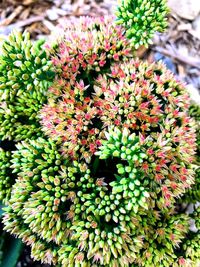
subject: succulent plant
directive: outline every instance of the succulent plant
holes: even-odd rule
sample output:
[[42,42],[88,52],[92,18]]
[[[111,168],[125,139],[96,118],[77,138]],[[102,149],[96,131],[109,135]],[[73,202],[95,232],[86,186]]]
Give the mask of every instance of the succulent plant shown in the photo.
[[46,92],[54,76],[51,63],[43,47],[43,41],[38,41],[34,44],[30,41],[30,37],[28,33],[13,32],[3,43],[1,48],[0,63],[0,98],[1,102],[0,107],[0,139],[3,140],[5,139],[17,141],[23,140],[34,135],[37,137],[41,131],[38,131],[39,125],[37,114],[43,104],[46,100]]
[[123,25],[126,31],[126,35],[128,39],[130,39],[132,44],[136,49],[143,45],[147,46],[152,43],[152,38],[155,32],[163,32],[167,26],[167,20],[166,15],[168,14],[169,10],[167,6],[167,0],[119,0],[116,13],[117,19],[117,24]]
[[[144,229],[143,245],[140,251],[140,253],[136,260],[139,266],[148,266],[152,267],[157,266],[176,266],[176,262],[178,261],[178,257],[176,252],[185,236],[188,231],[189,222],[187,214],[174,214],[173,210],[166,213],[158,213],[157,216],[159,215],[159,219],[156,220],[154,216],[148,216],[146,220],[142,217],[142,221],[136,226]],[[141,226],[139,224],[143,224]]]
[[28,33],[22,34],[18,32],[13,32],[2,44],[1,48],[0,63],[0,117],[0,139],[4,140],[0,145],[1,146],[0,153],[0,200],[6,203],[10,196],[11,188],[15,181],[15,176],[11,174],[10,164],[11,155],[11,151],[16,149],[15,146],[15,142],[29,138],[36,138],[42,134],[39,122],[37,115],[42,106],[42,104],[46,102],[47,98],[46,94],[54,75],[52,71],[52,64],[43,48],[44,41],[38,41],[33,44]]
[[[17,145],[18,150],[13,153],[12,167],[14,168],[14,173],[19,171],[18,178],[14,184],[11,197],[9,202],[9,206],[6,208],[8,213],[5,218],[7,217],[5,229],[10,229],[13,234],[18,235],[25,242],[32,246],[32,253],[35,258],[42,260],[47,257],[47,261],[48,263],[48,258],[46,254],[50,249],[48,244],[52,243],[51,239],[55,242],[55,246],[60,243],[62,239],[67,233],[64,229],[71,223],[66,221],[66,214],[67,210],[62,213],[65,209],[65,202],[70,201],[65,193],[66,191],[65,187],[66,185],[64,176],[61,185],[60,183],[62,175],[59,174],[59,170],[62,170],[62,163],[65,169],[66,160],[62,159],[56,148],[55,144],[42,138],[38,138],[40,139],[19,143]],[[45,252],[41,251],[43,247],[47,247]],[[43,234],[45,238],[40,238]],[[43,243],[42,239],[47,239]],[[12,211],[10,215],[8,211]],[[64,207],[59,210],[59,207]],[[39,240],[36,238],[40,236]]]
[[49,137],[19,143],[11,161],[13,170],[18,177],[13,187],[11,198],[4,217],[5,230],[14,234],[31,246],[33,258],[51,264],[65,266],[130,266],[134,264],[140,266],[151,266],[155,263],[171,266],[179,261],[176,251],[178,246],[185,237],[189,226],[189,216],[176,213],[173,207],[177,198],[193,183],[194,168],[195,138],[194,121],[188,116],[189,98],[184,88],[161,63],[151,65],[135,60],[121,64],[112,65],[108,74],[99,75],[88,87],[81,80],[73,85],[69,84],[68,80],[60,79],[59,75],[52,88],[59,86],[58,94],[54,95],[54,89],[51,90],[51,96],[40,114],[44,131]]
[[[195,120],[189,116],[190,98],[185,88],[161,62],[151,64],[134,59],[132,55],[132,47],[136,48],[140,45],[147,44],[154,31],[166,26],[164,16],[167,10],[165,1],[136,1],[122,1],[117,13],[125,20],[117,21],[130,28],[126,35],[132,39],[126,40],[124,28],[116,25],[110,18],[83,18],[70,22],[65,28],[65,32],[59,41],[51,45],[46,45],[47,54],[40,43],[32,45],[27,35],[13,34],[10,38],[10,44],[5,40],[1,58],[0,97],[2,101],[0,112],[0,123],[5,116],[7,125],[2,122],[1,138],[13,140],[16,147],[11,152],[1,149],[2,165],[0,170],[2,197],[9,195],[3,218],[4,229],[19,238],[31,247],[31,254],[34,259],[54,266],[83,267],[120,267],[142,266],[147,267],[162,266],[166,267],[191,266],[199,263],[198,235],[196,236],[189,230],[191,218],[195,221],[195,226],[199,228],[199,208],[192,214],[185,214],[178,208],[177,201],[195,182],[194,178],[196,169],[195,153],[196,149]],[[7,190],[3,181],[11,170],[16,177],[14,184],[8,180],[12,187]],[[51,54],[51,63],[47,55]],[[52,69],[56,74],[55,78]]]

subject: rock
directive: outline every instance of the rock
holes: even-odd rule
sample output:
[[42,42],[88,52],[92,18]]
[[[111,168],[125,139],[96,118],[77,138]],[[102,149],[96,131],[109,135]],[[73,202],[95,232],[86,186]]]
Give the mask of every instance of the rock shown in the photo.
[[190,20],[194,20],[198,15],[200,12],[200,1],[198,0],[178,0],[180,1],[174,0],[168,0],[168,4],[172,11],[173,11],[179,16],[182,18]]
[[154,55],[154,58],[156,62],[161,60],[166,66],[166,67],[172,71],[174,73],[178,72],[176,71],[176,67],[172,60],[170,59],[172,58],[167,57],[162,54],[158,52],[157,51]]
[[54,21],[58,20],[58,18],[64,16],[68,14],[68,12],[67,11],[60,8],[55,7],[51,7],[53,8],[47,10],[46,13],[47,16],[49,20]]
[[177,30],[180,31],[188,31],[192,30],[192,26],[191,23],[181,23],[183,24],[179,24],[177,27]]
[[50,9],[49,8],[46,12],[46,14],[49,19],[49,20],[54,21],[58,19],[59,17],[59,16],[54,8]]
[[199,105],[200,105],[200,94],[198,89],[193,86],[195,85],[191,84],[188,84],[187,86],[187,90],[190,96],[192,101]]
[[71,1],[64,1],[64,2],[61,6],[62,10],[64,10],[70,12],[71,12],[73,8],[72,7]]

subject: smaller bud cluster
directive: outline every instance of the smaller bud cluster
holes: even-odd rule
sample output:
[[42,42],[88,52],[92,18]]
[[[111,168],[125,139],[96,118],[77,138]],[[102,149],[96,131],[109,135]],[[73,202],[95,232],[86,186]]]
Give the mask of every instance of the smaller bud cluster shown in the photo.
[[[29,225],[32,232],[44,237],[48,241],[54,240],[56,243],[60,243],[67,227],[67,223],[62,223],[61,217],[65,215],[61,212],[59,210],[60,205],[67,200],[66,186],[63,178],[60,176],[58,171],[62,168],[62,164],[66,165],[66,162],[57,151],[55,144],[42,138],[28,142],[23,142],[16,145],[18,150],[14,152],[12,162],[13,173],[18,173],[18,178],[13,188],[12,195],[10,202],[14,213],[20,212],[25,224]],[[23,211],[21,209],[23,205]]]
[[187,266],[192,267],[196,267],[200,265],[200,233],[198,232],[196,233],[191,233],[189,237],[187,238],[183,244],[182,250],[184,254],[185,263],[189,265],[185,265]]
[[[99,125],[93,122],[98,115],[98,109],[94,106],[94,102],[91,97],[87,96],[87,92],[88,86],[84,85],[83,81],[77,82],[74,86],[70,86],[63,80],[58,86],[65,90],[61,100],[50,98],[47,105],[44,106],[40,113],[41,121],[43,128],[44,133],[61,144],[62,152],[74,159],[83,158],[88,164],[91,160],[91,156],[96,151],[97,147],[100,143],[98,136],[100,132],[101,126],[101,121],[99,120]],[[56,81],[54,84],[56,89],[58,84]]]
[[159,212],[154,209],[154,212],[150,211],[146,216],[141,216],[141,220],[135,222],[136,231],[140,231],[140,229],[143,229],[142,241],[143,241],[142,247],[140,251],[140,256],[136,260],[139,266],[146,266],[150,267],[159,266],[176,266],[175,263],[177,260],[176,250],[179,246],[186,235],[189,227],[189,217],[185,214],[176,214],[173,209],[171,210],[164,210]]
[[131,39],[131,43],[136,49],[143,45],[147,46],[152,43],[152,38],[155,32],[163,32],[167,26],[167,21],[166,16],[168,12],[167,1],[165,0],[120,0],[119,5],[116,12],[117,20],[117,24],[123,25],[126,30],[126,34],[127,38]]
[[39,124],[37,116],[38,111],[40,110],[43,103],[46,102],[46,92],[54,76],[52,70],[51,63],[48,58],[46,52],[42,49],[43,42],[39,41],[34,44],[30,41],[30,37],[28,33],[22,34],[18,32],[13,32],[3,43],[1,48],[0,65],[0,138],[18,141],[34,136],[32,135],[38,136],[38,132]]
[[[199,232],[200,230],[200,206],[194,208],[194,212],[193,212],[191,217],[194,219],[196,228],[197,228]],[[196,204],[199,205],[199,204],[200,203]]]
[[196,141],[197,147],[196,162],[196,168],[195,183],[191,188],[186,190],[186,192],[180,200],[180,202],[191,203],[195,203],[200,201],[200,106],[193,104],[192,104],[189,109],[189,115],[195,119],[196,127],[196,135],[197,139]]
[[7,203],[8,199],[9,200],[11,192],[11,188],[15,181],[15,180],[12,174],[11,173],[11,167],[10,169],[11,164],[10,159],[11,161],[11,152],[9,151],[5,151],[4,149],[0,148],[0,201],[4,202],[2,203]]
[[[139,137],[136,137],[136,133],[130,134],[129,130],[125,127],[123,131],[121,131],[116,127],[112,131],[112,129],[105,133],[107,140],[103,140],[98,152],[94,153],[101,159],[106,159],[115,157],[121,159],[121,163],[116,165],[117,169],[117,180],[110,183],[113,188],[113,194],[120,193],[118,194],[123,194],[123,197],[128,200],[124,202],[125,206],[129,211],[133,208],[136,213],[138,209],[138,205],[148,209],[148,206],[146,202],[146,197],[149,197],[149,194],[142,185],[144,182],[141,184],[142,173],[138,173],[137,167],[138,163],[142,163],[144,158],[148,158],[146,154],[142,152],[141,146],[139,142]],[[137,178],[140,177],[140,179]]]

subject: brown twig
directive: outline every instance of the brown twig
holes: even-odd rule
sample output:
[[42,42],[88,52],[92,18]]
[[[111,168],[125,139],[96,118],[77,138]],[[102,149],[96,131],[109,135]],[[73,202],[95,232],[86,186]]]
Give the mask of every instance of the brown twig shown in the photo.
[[44,16],[35,16],[12,24],[8,25],[10,26],[4,27],[0,27],[0,33],[5,32],[7,33],[5,34],[8,34],[14,29],[20,28],[31,24],[35,22],[42,21],[44,18]]
[[18,15],[22,12],[23,8],[22,6],[18,6],[11,14],[10,16],[6,18],[1,22],[0,21],[0,26],[6,26],[10,24]]
[[176,53],[172,51],[166,49],[159,46],[157,46],[152,48],[153,50],[162,54],[166,56],[170,57],[175,60],[183,63],[189,65],[198,69],[200,69],[200,62],[199,60],[189,56],[185,56],[180,54],[177,52]]

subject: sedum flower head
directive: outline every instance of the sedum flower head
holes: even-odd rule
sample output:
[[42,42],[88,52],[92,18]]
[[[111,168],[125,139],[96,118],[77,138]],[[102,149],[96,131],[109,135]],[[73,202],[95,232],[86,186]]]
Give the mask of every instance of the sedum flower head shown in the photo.
[[[47,263],[62,264],[63,266],[77,264],[82,259],[87,266],[94,262],[99,262],[106,266],[111,261],[113,265],[119,262],[127,261],[132,262],[136,254],[132,252],[134,243],[140,248],[134,240],[130,243],[131,237],[134,233],[130,233],[130,226],[134,228],[131,218],[137,217],[138,211],[145,211],[148,207],[145,200],[150,196],[144,186],[139,187],[142,181],[142,173],[138,172],[136,167],[132,166],[132,170],[125,168],[129,177],[125,178],[125,174],[122,173],[122,167],[118,164],[115,170],[116,174],[112,177],[108,171],[106,178],[101,177],[100,169],[90,169],[86,163],[75,161],[71,162],[67,160],[57,151],[56,146],[52,141],[41,138],[17,144],[18,150],[13,153],[12,165],[13,171],[18,177],[13,187],[11,196],[4,218],[5,229],[19,237],[28,244],[31,245],[33,257]],[[122,253],[124,246],[128,252],[125,258],[119,257]],[[143,154],[137,150],[132,149],[142,160]],[[115,179],[115,182],[109,182],[109,179]],[[104,161],[100,164],[107,164]],[[133,161],[138,161],[135,157]],[[135,139],[133,135],[131,138]],[[136,145],[138,141],[136,138]]]
[[124,26],[126,33],[127,38],[131,41],[132,44],[136,49],[143,45],[147,46],[152,42],[151,40],[155,32],[163,32],[167,26],[166,17],[168,12],[167,1],[165,0],[119,0],[117,9],[116,13],[117,19],[117,24]]
[[76,19],[73,21],[69,21],[65,26],[65,31],[62,38],[54,48],[50,48],[50,52],[52,53],[52,62],[60,76],[66,80],[71,84],[81,79],[85,79],[90,83],[95,76],[100,72],[104,72],[108,70],[113,62],[125,61],[127,58],[131,56],[131,50],[130,42],[125,38],[122,26],[116,26],[112,17],[103,17],[99,18],[81,17],[80,19]]
[[[197,207],[196,208],[195,206],[194,211],[191,217],[194,219],[196,228],[197,228],[199,232],[200,230],[200,206]],[[198,202],[197,206],[199,204]]]
[[[34,259],[50,264],[61,266],[74,266],[78,265],[85,266],[131,266],[135,263],[139,266],[154,266],[155,262],[170,267],[177,259],[175,251],[180,242],[184,238],[189,226],[187,215],[176,215],[173,209],[164,209],[160,211],[154,206],[146,207],[142,205],[136,209],[137,201],[140,197],[137,192],[137,188],[143,189],[139,184],[143,177],[134,172],[135,178],[129,178],[117,168],[118,173],[115,175],[116,183],[107,184],[108,176],[104,178],[97,178],[101,174],[89,167],[86,163],[74,161],[70,163],[63,158],[55,149],[55,144],[40,138],[34,141],[24,142],[18,145],[18,152],[13,153],[13,171],[18,173],[18,179],[13,188],[9,205],[4,216],[4,229],[21,238],[26,243],[31,246],[31,253]],[[143,191],[144,197],[148,200],[149,195]],[[123,186],[123,191],[118,187]],[[57,160],[61,161],[59,165]]]
[[42,105],[46,100],[46,92],[50,84],[53,77],[53,73],[51,70],[51,64],[46,53],[42,48],[43,42],[39,41],[34,44],[30,41],[30,37],[28,33],[13,32],[3,43],[1,48],[0,65],[0,138],[18,141],[29,138],[33,135],[38,135],[38,130],[39,124],[37,114]]
[[[13,208],[13,212],[18,212],[22,216],[24,223],[28,225],[31,230],[39,236],[44,236],[48,242],[54,240],[56,244],[60,243],[63,235],[66,233],[61,230],[66,228],[67,222],[64,226],[64,219],[62,226],[61,216],[65,217],[64,211],[59,209],[67,199],[65,180],[59,172],[67,163],[58,152],[55,145],[49,139],[48,143],[44,138],[38,138],[40,139],[20,143],[16,145],[18,150],[13,153],[13,159],[11,160],[12,164],[13,172],[18,174],[18,178],[12,190],[12,196],[9,202]],[[25,208],[20,212],[21,207]],[[41,218],[43,222],[41,225]]]
[[189,112],[190,116],[194,118],[196,123],[196,127],[197,131],[196,130],[197,137],[196,144],[197,142],[197,146],[196,165],[197,165],[195,175],[195,183],[191,188],[187,189],[185,194],[184,195],[180,200],[183,204],[183,202],[188,203],[195,203],[200,201],[200,106],[193,104],[192,104],[189,109]]
[[119,193],[123,195],[128,200],[125,205],[125,209],[132,209],[134,205],[134,210],[137,211],[139,205],[148,209],[148,205],[146,203],[146,197],[150,197],[147,189],[143,186],[147,186],[148,180],[144,178],[142,174],[138,172],[137,167],[138,163],[142,163],[144,158],[148,158],[146,154],[142,152],[142,149],[139,143],[139,137],[136,137],[135,133],[131,134],[125,127],[122,133],[118,128],[114,128],[114,130],[109,129],[109,132],[105,132],[107,140],[103,140],[101,145],[95,155],[99,156],[99,159],[102,160],[102,159],[106,160],[114,158],[121,159],[121,163],[116,165],[117,171],[116,178],[117,176],[117,181],[112,181],[109,185],[113,187],[113,193]]
[[140,222],[137,222],[136,227],[141,227],[143,230],[143,243],[142,247],[140,251],[140,256],[137,256],[136,263],[137,261],[138,266],[152,267],[157,266],[175,266],[178,257],[176,252],[185,236],[188,231],[189,223],[189,219],[187,215],[183,214],[175,214],[173,210],[159,213],[159,216],[156,220],[155,214],[150,215],[146,218],[142,217]]
[[153,186],[157,187],[159,191],[152,194],[157,199],[161,206],[168,205],[173,202],[174,198],[178,197],[186,191],[194,182],[194,168],[193,164],[195,151],[195,135],[194,122],[189,116],[187,111],[189,106],[189,97],[181,83],[175,79],[171,72],[166,69],[161,63],[151,65],[134,60],[123,64],[116,64],[111,69],[111,74],[99,75],[93,84],[85,85],[83,81],[77,82],[74,86],[70,85],[64,80],[57,80],[52,87],[62,93],[60,98],[49,98],[48,104],[43,107],[40,115],[44,133],[60,144],[62,153],[73,159],[78,159],[85,160],[88,164],[93,162],[95,153],[101,145],[106,136],[106,132],[109,127],[129,128],[130,134],[135,133],[144,154],[147,155],[142,162],[138,160],[138,166],[149,178]]

